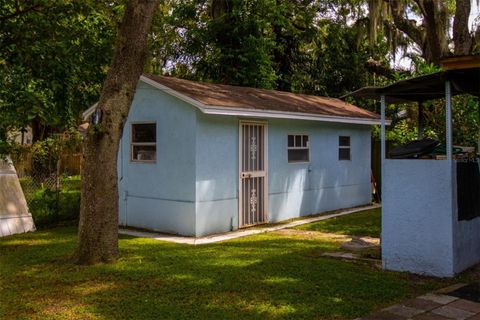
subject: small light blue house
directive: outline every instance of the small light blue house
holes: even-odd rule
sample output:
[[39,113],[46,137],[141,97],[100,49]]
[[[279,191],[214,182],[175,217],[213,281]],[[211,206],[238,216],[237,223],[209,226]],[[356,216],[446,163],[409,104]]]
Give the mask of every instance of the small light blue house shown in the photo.
[[241,87],[208,84],[151,75],[142,75],[124,128],[118,158],[120,210],[119,215],[121,225],[195,237],[224,232],[258,224],[279,221],[336,209],[352,207],[370,203],[371,193],[370,126],[381,123],[378,115],[336,99]]

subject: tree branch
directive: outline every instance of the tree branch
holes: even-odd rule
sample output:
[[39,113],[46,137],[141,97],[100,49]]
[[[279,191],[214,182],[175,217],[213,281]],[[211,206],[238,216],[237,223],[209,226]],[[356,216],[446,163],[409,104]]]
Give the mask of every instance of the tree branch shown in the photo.
[[405,74],[409,74],[409,72],[404,70],[394,69],[391,68],[383,65],[379,62],[374,60],[375,59],[370,59],[365,63],[365,67],[369,73],[374,73],[374,74],[382,76],[390,80],[395,80],[395,74],[398,73]]
[[405,11],[405,5],[401,1],[397,0],[386,0],[390,4],[394,21],[395,26],[404,33],[410,38],[418,45],[422,48],[424,48],[425,37],[424,32],[421,28],[417,27],[415,20],[411,20],[407,19],[404,15]]

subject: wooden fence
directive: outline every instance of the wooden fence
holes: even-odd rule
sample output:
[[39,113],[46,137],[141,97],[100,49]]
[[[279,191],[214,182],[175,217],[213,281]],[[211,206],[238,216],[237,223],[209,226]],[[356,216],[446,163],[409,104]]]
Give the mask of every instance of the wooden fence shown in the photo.
[[[54,170],[63,174],[68,175],[80,175],[82,166],[83,158],[82,153],[70,153],[64,152],[60,157],[60,159],[57,164],[56,168],[52,168],[52,172]],[[35,174],[35,169],[33,168],[32,153],[30,152],[24,152],[19,155],[14,157],[13,161],[19,177],[30,176]]]

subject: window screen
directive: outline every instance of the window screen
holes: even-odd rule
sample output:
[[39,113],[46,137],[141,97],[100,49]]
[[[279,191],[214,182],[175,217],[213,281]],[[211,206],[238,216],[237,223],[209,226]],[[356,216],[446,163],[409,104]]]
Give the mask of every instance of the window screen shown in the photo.
[[156,123],[138,123],[136,124],[132,124],[132,132],[131,149],[131,160],[141,162],[156,162]]
[[288,149],[287,147],[288,155],[288,163],[299,162],[309,162],[309,135],[288,135]]
[[339,160],[351,160],[351,154],[350,137],[348,136],[339,136]]

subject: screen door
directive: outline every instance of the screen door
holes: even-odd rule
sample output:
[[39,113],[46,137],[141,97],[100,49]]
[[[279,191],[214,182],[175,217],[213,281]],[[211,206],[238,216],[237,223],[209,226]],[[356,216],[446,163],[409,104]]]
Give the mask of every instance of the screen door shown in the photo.
[[239,131],[239,174],[240,178],[239,187],[239,227],[244,227],[268,222],[267,211],[267,163],[267,125],[263,122],[251,122],[241,121]]

